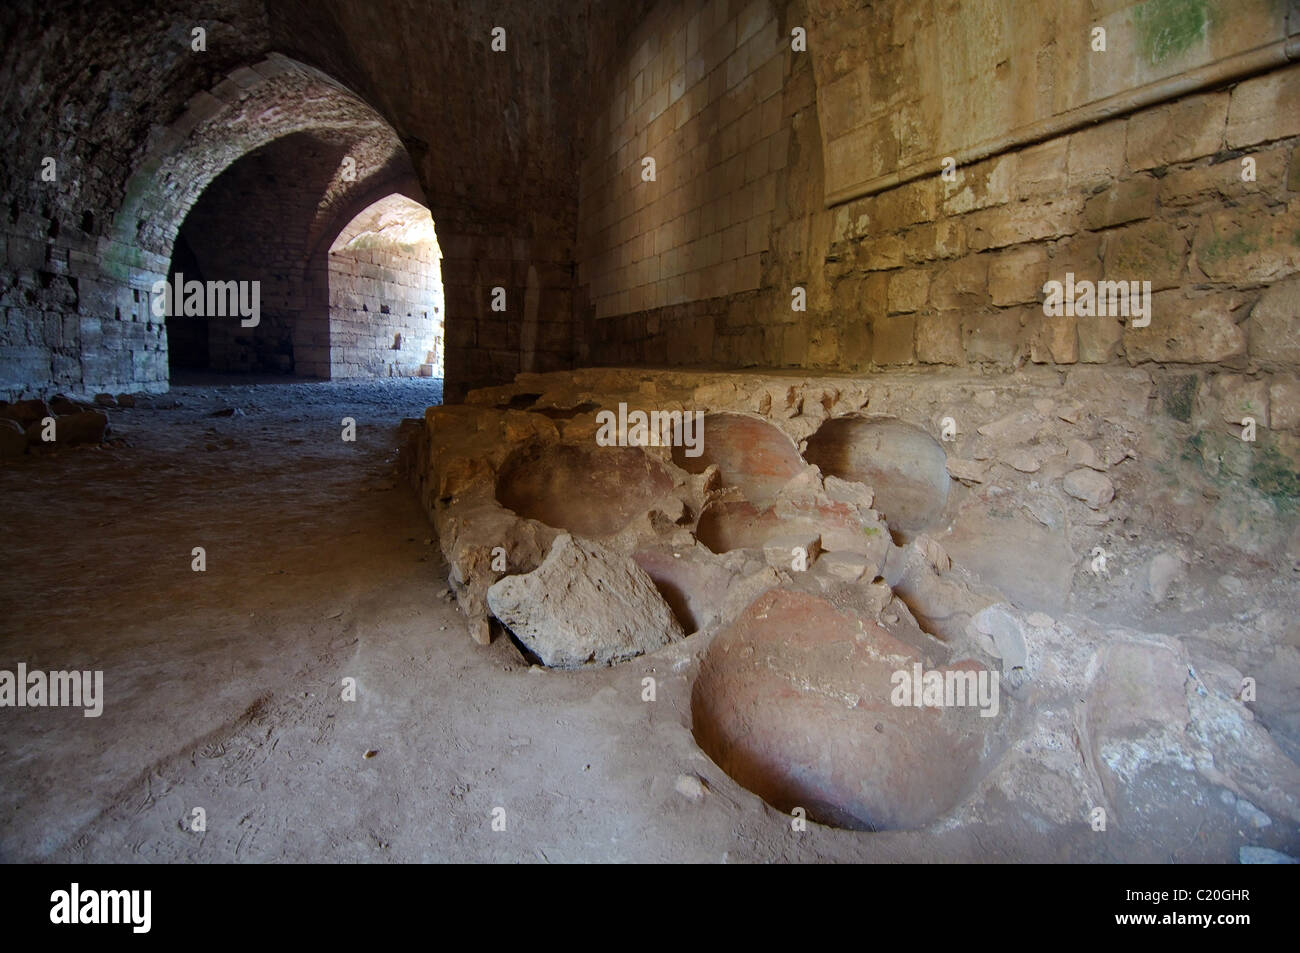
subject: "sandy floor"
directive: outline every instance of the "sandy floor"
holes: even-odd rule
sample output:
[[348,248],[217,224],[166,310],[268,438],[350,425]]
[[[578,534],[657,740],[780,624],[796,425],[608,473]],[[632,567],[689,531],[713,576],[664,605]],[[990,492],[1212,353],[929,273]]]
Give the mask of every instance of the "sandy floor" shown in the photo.
[[[71,709],[0,710],[0,859],[70,861],[657,861],[1118,859],[1126,854],[1122,840],[1026,829],[1014,820],[910,833],[864,834],[811,827],[804,832],[731,781],[695,747],[688,727],[694,641],[612,669],[567,674],[530,668],[505,638],[484,649],[472,644],[445,584],[445,567],[412,491],[394,475],[398,421],[439,400],[438,382],[231,384],[215,379],[175,388],[154,407],[111,412],[116,445],[62,450],[0,469],[0,599],[0,669],[103,669],[107,704],[98,720]],[[1208,846],[1193,839],[1152,859],[1205,857]],[[658,678],[657,701],[641,701],[642,678]],[[339,439],[345,415],[357,421],[356,443]],[[193,547],[206,548],[207,572],[191,571]],[[206,811],[206,833],[189,830],[195,807]],[[340,699],[343,678],[356,678],[357,700]],[[1233,859],[1227,840],[1207,852]]]

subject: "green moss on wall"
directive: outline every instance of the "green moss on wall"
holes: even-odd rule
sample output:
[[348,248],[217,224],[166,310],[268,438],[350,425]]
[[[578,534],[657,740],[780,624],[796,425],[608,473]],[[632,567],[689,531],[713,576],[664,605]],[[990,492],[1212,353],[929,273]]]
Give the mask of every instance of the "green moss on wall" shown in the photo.
[[1184,53],[1203,39],[1210,25],[1211,12],[1208,0],[1149,0],[1133,8],[1133,13],[1141,56],[1150,64],[1157,65],[1169,58]]
[[1174,419],[1183,422],[1190,422],[1199,379],[1195,374],[1166,378],[1160,381],[1157,387],[1165,412]]
[[1195,464],[1222,493],[1231,493],[1246,484],[1269,499],[1279,514],[1292,514],[1300,509],[1300,467],[1281,450],[1272,435],[1264,433],[1256,443],[1243,442],[1236,434],[1210,431],[1193,433],[1186,440],[1181,455],[1184,461]]
[[1252,486],[1272,499],[1282,513],[1290,513],[1300,505],[1300,476],[1294,463],[1271,445],[1261,444],[1251,472],[1250,482]]

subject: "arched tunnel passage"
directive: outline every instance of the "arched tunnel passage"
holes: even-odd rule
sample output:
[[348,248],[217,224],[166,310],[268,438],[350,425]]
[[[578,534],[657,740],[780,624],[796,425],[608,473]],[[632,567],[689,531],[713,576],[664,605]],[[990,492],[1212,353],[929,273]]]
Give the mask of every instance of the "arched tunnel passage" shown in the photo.
[[[169,279],[173,289],[181,287],[182,314],[168,308],[167,324],[170,370],[184,369],[322,377],[328,377],[328,323],[318,309],[313,310],[306,282],[307,241],[323,195],[327,192],[348,147],[309,132],[297,132],[275,140],[235,161],[200,195],[181,226],[174,245]],[[243,300],[257,303],[256,316],[214,313],[207,300],[201,309],[188,307],[190,282],[199,282],[203,289],[232,280],[249,289]]]
[[441,255],[431,214],[425,206],[397,192],[375,202],[356,215],[330,245],[328,266],[329,300],[330,377],[443,377],[444,298],[440,265]]
[[[216,106],[181,116],[137,169],[113,223],[114,251],[106,266],[135,288],[139,312],[166,324],[163,347],[167,380],[178,371],[267,374],[304,378],[417,376],[441,377],[443,306],[438,249],[424,195],[405,147],[388,121],[355,94],[320,71],[277,54],[256,66],[257,80],[233,97],[211,97]],[[364,320],[347,320],[338,295],[338,267],[350,262]],[[377,204],[373,221],[359,226],[357,219]]]

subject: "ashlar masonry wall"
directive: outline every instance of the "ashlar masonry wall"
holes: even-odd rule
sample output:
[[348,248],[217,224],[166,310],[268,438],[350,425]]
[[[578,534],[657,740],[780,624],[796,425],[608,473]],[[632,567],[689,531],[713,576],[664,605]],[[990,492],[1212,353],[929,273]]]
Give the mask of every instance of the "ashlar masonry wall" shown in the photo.
[[779,26],[769,2],[757,2],[733,11],[734,4],[660,3],[637,31],[631,57],[616,69],[607,86],[611,90],[588,134],[589,149],[581,171],[578,278],[598,319],[755,290],[761,285],[761,254],[769,249],[779,170],[785,167],[790,131],[783,127],[783,92],[786,76]]
[[[588,295],[578,352],[579,362],[824,368],[851,371],[905,365],[982,365],[1012,369],[1023,363],[1162,363],[1293,369],[1297,366],[1296,276],[1300,268],[1300,66],[1290,65],[1055,137],[827,209],[813,59],[791,42],[808,13],[800,3],[662,1],[635,35],[612,85],[610,116],[626,115],[623,125],[595,122],[583,171],[581,284]],[[1110,317],[1045,316],[1044,285],[1070,273],[1077,281],[1149,281],[1154,317],[1147,328]],[[700,99],[677,98],[677,118],[652,117],[662,101],[672,105],[680,51]],[[698,188],[681,188],[672,176],[676,154],[705,163]],[[644,154],[669,155],[668,178],[639,182],[636,164]],[[680,120],[701,105],[703,143]],[[822,32],[821,39],[852,50],[852,39]],[[896,8],[877,4],[881,17]]]
[[401,244],[368,235],[329,255],[330,297],[330,365],[332,378],[385,376],[443,376],[444,297],[439,269],[440,256],[437,243]]

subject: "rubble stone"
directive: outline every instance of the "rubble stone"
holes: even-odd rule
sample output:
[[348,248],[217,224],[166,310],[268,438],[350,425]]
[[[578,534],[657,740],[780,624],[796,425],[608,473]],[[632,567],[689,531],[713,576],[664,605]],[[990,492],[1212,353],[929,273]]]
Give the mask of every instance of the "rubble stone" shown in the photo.
[[1079,468],[1067,474],[1064,480],[1064,489],[1071,496],[1084,502],[1092,509],[1099,509],[1114,498],[1114,488],[1110,479],[1090,468]]
[[557,537],[542,564],[533,572],[501,579],[487,590],[487,602],[494,615],[549,667],[574,668],[587,664],[609,664],[652,651],[683,637],[683,630],[648,575],[632,560],[589,541],[580,540],[567,533]]

